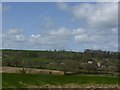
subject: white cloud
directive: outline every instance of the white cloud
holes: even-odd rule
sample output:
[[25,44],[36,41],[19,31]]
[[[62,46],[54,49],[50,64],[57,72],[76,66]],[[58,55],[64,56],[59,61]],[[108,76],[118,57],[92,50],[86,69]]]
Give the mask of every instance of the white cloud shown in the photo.
[[[76,21],[81,23],[85,25],[85,26],[82,27],[74,30],[72,31],[74,34],[74,39],[77,45],[83,45],[85,49],[87,47],[94,48],[109,49],[109,50],[114,48],[115,49],[117,50],[117,48],[115,48],[116,43],[118,43],[118,27],[117,29],[118,21],[118,3],[112,2],[105,3],[101,2],[102,3],[83,3],[72,5],[73,6],[67,5],[67,8],[69,8],[67,13],[72,14],[74,19],[74,24]],[[69,10],[70,8],[71,10],[71,11]]]
[[7,34],[12,35],[18,35],[24,32],[23,31],[22,29],[9,29],[7,32]]
[[65,28],[66,27],[62,27],[57,30],[53,30],[49,33],[52,35],[62,36],[60,37],[65,36],[71,35],[70,34],[70,33],[69,29]]
[[88,42],[88,36],[86,35],[76,35],[75,37],[75,41],[78,42],[85,42],[87,40]]
[[16,41],[21,42],[27,41],[26,40],[25,36],[21,35],[15,35],[15,37]]
[[88,3],[83,3],[85,4],[81,4],[73,7],[72,11],[72,15],[73,14],[75,18],[80,19],[85,19],[90,15],[91,15],[94,10],[94,6],[93,5]]
[[85,34],[86,32],[86,30],[82,28],[76,28],[78,29],[73,29],[73,34],[78,35],[79,34],[80,35],[81,34]]
[[63,2],[58,2],[57,5],[60,10],[68,10],[68,6],[67,3]]
[[79,20],[83,19],[87,21],[87,23],[91,26],[89,27],[101,28],[101,27],[103,28],[108,27],[106,28],[117,25],[118,15],[118,7],[117,3],[99,3],[95,4],[91,3],[85,3],[83,4],[79,4],[81,5],[74,6],[72,12],[74,16],[76,19],[81,19]]
[[88,22],[92,27],[101,28],[101,27],[104,28],[109,28],[117,26],[118,18],[118,5],[115,3],[106,3],[102,4],[98,4],[98,6],[96,3],[97,7],[96,5],[97,9],[94,11],[90,13],[94,13],[92,14],[90,15],[92,16],[88,16]]
[[[72,14],[73,14],[74,20],[76,19],[77,20],[85,22],[87,26],[88,25],[89,27],[96,28],[109,28],[113,27],[112,28],[116,26],[118,22],[118,3],[112,2],[106,3],[108,2],[104,3],[106,2],[102,3],[103,2],[99,3],[82,3],[75,5],[71,6],[67,5],[67,8],[70,8],[65,11],[67,11]],[[60,8],[59,5],[58,8]],[[73,18],[72,19],[73,21]]]
[[74,40],[75,38],[76,43],[94,43],[94,44],[98,42],[106,42],[104,41],[109,39],[107,38],[108,39],[103,39],[106,38],[101,36],[103,35],[99,35],[86,33],[86,34],[79,35],[75,35]]
[[40,34],[39,33],[36,35],[34,34],[26,36],[24,34],[22,29],[9,29],[7,32],[3,33],[3,47],[15,47],[22,48],[20,47],[29,48],[35,49],[33,48],[44,49],[65,49],[69,47],[71,44],[71,49],[75,50],[74,49],[76,44],[78,47],[78,49],[83,47],[84,49],[89,48],[98,49],[111,50],[117,50],[118,44],[117,46],[118,41],[118,37],[117,18],[117,4],[115,3],[82,3],[78,5],[72,6],[71,7],[66,4],[68,3],[59,3],[58,7],[59,7],[60,10],[66,11],[71,9],[71,12],[70,12],[77,21],[81,23],[83,21],[84,24],[86,24],[84,28],[84,26],[78,27],[72,29],[67,27],[67,28],[63,26],[64,27],[60,27],[57,29],[51,29],[49,27],[52,25],[51,19],[47,17],[43,19],[47,22],[46,27],[48,27],[49,29],[44,32]]
[[[112,32],[116,32],[117,30],[117,28],[115,28],[111,29],[112,33],[110,35],[108,34],[107,36],[102,33],[95,33],[97,32],[93,30],[93,32],[89,31],[89,33],[87,29],[80,28],[72,29],[62,27],[55,30],[51,30],[45,33],[38,34],[36,35],[34,34],[27,36],[24,35],[23,31],[22,31],[18,29],[11,29],[7,31],[9,32],[3,33],[3,47],[16,48],[23,48],[21,47],[28,48],[35,48],[42,49],[40,48],[47,49],[63,49],[68,48],[70,43],[73,43],[75,45],[81,45],[85,47],[83,48],[89,48],[98,49],[102,48],[103,49],[114,48],[118,49],[115,46],[118,41],[117,40],[117,36]],[[104,45],[101,44],[105,43],[104,44]],[[114,39],[114,43],[113,41]],[[111,35],[112,34],[114,35]]]
[[118,35],[118,28],[113,28],[112,30],[113,34]]
[[30,37],[35,39],[40,37],[39,33],[38,35],[30,35],[32,36]]
[[[3,48],[23,48],[27,49],[29,48],[36,49],[34,48],[43,49],[65,49],[69,47],[70,43],[73,43],[75,45],[83,45],[80,47],[84,46],[85,50],[86,48],[101,49],[107,49],[112,48],[117,49],[116,43],[117,41],[117,36],[116,38],[113,34],[112,38],[111,35],[107,36],[103,35],[99,33],[100,34],[95,34],[90,32],[86,32],[88,31],[87,29],[79,28],[78,28],[71,30],[67,28],[63,27],[61,27],[56,30],[52,30],[48,32],[35,35],[36,34],[28,35],[30,36],[25,36],[24,33],[23,33],[17,29],[12,29],[5,33],[3,33]],[[116,27],[115,29],[110,30],[112,31],[116,31]],[[114,43],[113,41],[114,38]],[[103,44],[104,42],[104,46]]]

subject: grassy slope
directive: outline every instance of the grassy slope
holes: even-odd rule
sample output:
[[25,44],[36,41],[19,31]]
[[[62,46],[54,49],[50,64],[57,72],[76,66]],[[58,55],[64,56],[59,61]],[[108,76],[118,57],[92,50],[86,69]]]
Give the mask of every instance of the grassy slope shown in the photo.
[[72,75],[68,76],[60,75],[50,75],[34,74],[13,74],[3,73],[3,87],[21,87],[34,86],[38,86],[38,87],[42,85],[48,85],[46,84],[55,85],[61,85],[73,83],[76,84],[102,84],[100,85],[105,84],[118,84],[118,77],[108,76],[104,76],[88,75]]

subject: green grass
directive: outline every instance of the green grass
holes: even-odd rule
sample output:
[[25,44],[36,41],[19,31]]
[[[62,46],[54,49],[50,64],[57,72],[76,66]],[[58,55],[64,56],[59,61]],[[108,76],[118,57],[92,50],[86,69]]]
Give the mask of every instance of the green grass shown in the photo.
[[61,75],[51,75],[43,74],[45,75],[41,74],[15,74],[15,73],[13,74],[3,73],[3,80],[2,84],[4,88],[14,87],[18,87],[18,88],[30,86],[32,85],[33,86],[39,86],[48,84],[53,85],[61,85],[73,83],[76,84],[118,84],[118,77],[112,76],[105,76],[89,75],[67,75],[69,76]]

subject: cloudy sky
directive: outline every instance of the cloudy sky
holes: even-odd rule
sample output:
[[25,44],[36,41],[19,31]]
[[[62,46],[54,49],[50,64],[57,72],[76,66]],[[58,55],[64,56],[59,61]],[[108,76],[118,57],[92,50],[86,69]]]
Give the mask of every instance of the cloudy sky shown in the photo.
[[28,2],[18,3],[11,2],[7,3],[7,2],[2,4],[2,20],[2,48],[19,49],[23,49],[44,50],[52,50],[56,49],[58,50],[63,49],[68,50],[79,51],[83,51],[86,49],[99,49],[104,50],[117,51],[118,49],[118,7],[117,3],[98,3],[92,2],[88,3],[88,2],[85,3],[81,2],[77,3],[73,2],[64,3],[46,2],[32,3]]

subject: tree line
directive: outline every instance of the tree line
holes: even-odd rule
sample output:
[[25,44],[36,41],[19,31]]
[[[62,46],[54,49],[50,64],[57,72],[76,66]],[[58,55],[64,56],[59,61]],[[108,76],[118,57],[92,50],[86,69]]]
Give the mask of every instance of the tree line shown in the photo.
[[62,50],[55,50],[53,51],[49,50],[44,51],[24,50],[17,50],[6,49],[2,50],[2,65],[4,66],[21,67],[37,68],[44,69],[48,69],[61,70],[68,73],[96,73],[94,74],[101,73],[108,73],[108,74],[118,73],[120,72],[119,69],[120,65],[119,62],[119,52],[115,52],[107,51],[97,50],[87,49],[83,52],[68,51]]

